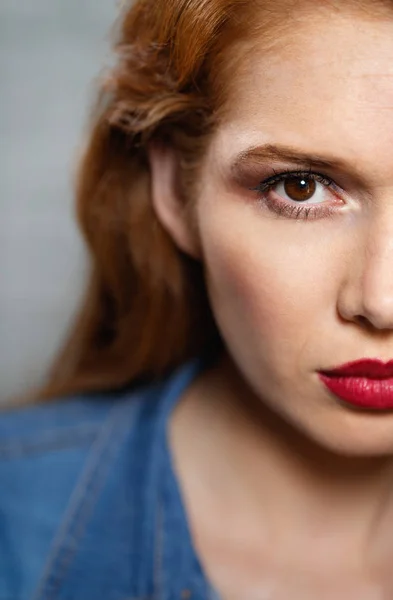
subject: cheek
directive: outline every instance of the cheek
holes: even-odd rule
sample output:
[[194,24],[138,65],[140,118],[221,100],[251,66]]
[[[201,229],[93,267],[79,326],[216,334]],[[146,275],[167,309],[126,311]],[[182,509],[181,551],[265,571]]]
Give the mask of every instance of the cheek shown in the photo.
[[326,243],[326,236],[321,236],[320,225],[307,223],[290,222],[245,211],[244,215],[228,212],[227,218],[216,219],[212,213],[202,222],[203,240],[208,285],[211,302],[218,324],[230,350],[238,359],[250,363],[257,361],[260,368],[265,364],[270,370],[283,369],[288,373],[294,369],[304,353],[311,353],[324,333],[324,328],[331,326],[335,313],[336,298],[340,277],[340,252],[332,252],[332,246]]

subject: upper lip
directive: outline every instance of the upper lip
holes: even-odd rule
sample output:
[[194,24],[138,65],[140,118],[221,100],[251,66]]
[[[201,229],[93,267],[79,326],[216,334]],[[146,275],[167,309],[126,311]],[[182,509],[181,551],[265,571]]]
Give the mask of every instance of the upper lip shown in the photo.
[[376,359],[362,359],[352,362],[350,362],[332,369],[321,371],[323,375],[341,377],[359,377],[371,379],[386,379],[393,378],[393,360],[386,362]]

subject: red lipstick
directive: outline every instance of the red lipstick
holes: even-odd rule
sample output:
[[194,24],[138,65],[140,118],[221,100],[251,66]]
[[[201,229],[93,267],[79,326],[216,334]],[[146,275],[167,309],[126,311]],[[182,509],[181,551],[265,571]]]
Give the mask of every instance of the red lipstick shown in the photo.
[[342,400],[356,407],[371,410],[393,410],[393,360],[386,363],[379,360],[362,359],[358,361],[352,362],[327,371],[321,371],[319,374],[320,379],[330,392]]

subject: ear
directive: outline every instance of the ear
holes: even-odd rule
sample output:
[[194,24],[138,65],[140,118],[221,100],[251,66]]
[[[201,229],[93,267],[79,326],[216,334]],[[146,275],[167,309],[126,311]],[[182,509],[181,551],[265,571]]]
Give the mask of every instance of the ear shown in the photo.
[[179,158],[174,149],[170,147],[154,143],[149,146],[148,153],[151,175],[151,190],[153,206],[160,222],[172,238],[175,243],[182,251],[196,259],[199,259],[199,249],[198,238],[195,225],[192,224],[191,213],[185,201],[180,195],[178,178],[179,174]]

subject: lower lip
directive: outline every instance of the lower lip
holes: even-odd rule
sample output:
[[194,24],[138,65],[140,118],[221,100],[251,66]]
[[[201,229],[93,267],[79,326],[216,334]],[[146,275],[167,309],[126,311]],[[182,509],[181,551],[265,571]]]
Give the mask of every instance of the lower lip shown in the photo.
[[323,374],[318,374],[321,380],[330,392],[342,400],[356,407],[371,410],[393,410],[393,378],[385,379],[372,379],[361,377],[352,377],[336,376],[334,377]]

